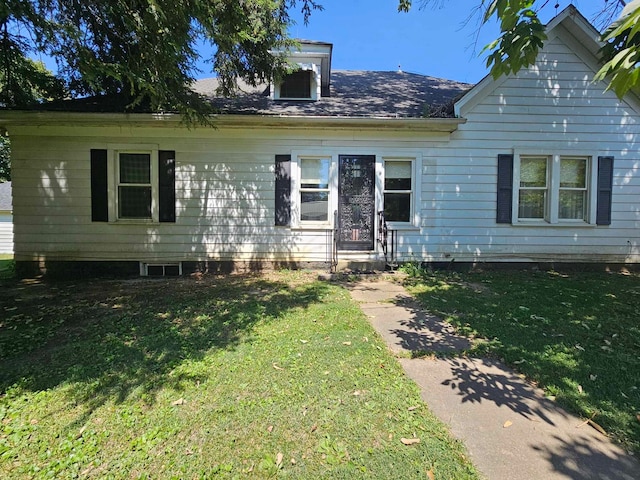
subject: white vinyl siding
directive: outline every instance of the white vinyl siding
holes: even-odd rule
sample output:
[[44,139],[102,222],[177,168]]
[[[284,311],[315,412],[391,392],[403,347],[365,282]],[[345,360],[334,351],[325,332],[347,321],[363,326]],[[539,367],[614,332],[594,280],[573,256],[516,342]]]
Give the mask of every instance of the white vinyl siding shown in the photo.
[[13,227],[12,216],[10,212],[6,212],[0,211],[0,253],[13,253]]
[[[253,262],[264,260],[323,262],[330,256],[332,215],[336,207],[337,174],[330,170],[329,222],[298,229],[300,219],[292,216],[293,228],[274,227],[274,155],[291,154],[293,182],[301,182],[292,165],[299,158],[330,158],[334,170],[339,155],[376,155],[376,209],[384,204],[384,160],[414,159],[413,217],[409,228],[398,230],[399,259],[405,261],[472,262],[509,261],[640,262],[640,215],[638,211],[640,181],[638,153],[640,133],[639,113],[591,80],[597,66],[589,65],[564,40],[552,35],[535,66],[498,81],[497,87],[460,112],[467,122],[452,134],[406,130],[345,128],[223,128],[142,127],[133,123],[120,127],[19,126],[11,129],[16,260],[129,260],[164,263],[185,260],[227,260]],[[593,180],[599,155],[614,156],[612,225],[598,226],[582,221],[522,225],[496,224],[497,155],[530,152],[535,149],[544,149],[539,155],[560,155],[567,158],[590,157],[586,178]],[[90,149],[135,151],[140,143],[155,145],[158,150],[176,150],[176,223],[158,224],[151,222],[91,222]],[[559,175],[557,190],[549,184],[546,191],[573,198],[566,216],[577,216],[577,196],[586,196],[586,216],[594,212],[593,184],[582,188],[577,181],[562,181]],[[377,243],[369,258],[381,258]],[[292,185],[292,201],[301,190]],[[558,220],[566,214],[558,208]]]

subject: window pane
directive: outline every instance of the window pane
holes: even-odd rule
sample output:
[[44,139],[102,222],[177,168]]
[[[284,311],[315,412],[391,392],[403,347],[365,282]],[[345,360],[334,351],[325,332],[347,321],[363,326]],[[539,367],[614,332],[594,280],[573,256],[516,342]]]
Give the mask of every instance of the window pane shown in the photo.
[[563,188],[586,188],[586,159],[582,158],[561,158],[560,187]]
[[559,218],[564,219],[576,219],[580,220],[585,218],[585,205],[586,191],[560,191],[559,204]]
[[403,194],[389,193],[384,194],[384,212],[385,220],[389,221],[406,222],[410,222],[411,195],[407,193]]
[[120,177],[120,183],[150,183],[150,154],[121,153],[119,155]]
[[519,201],[518,216],[519,218],[540,219],[544,218],[545,210],[546,191],[542,190],[519,190]]
[[118,216],[121,218],[151,218],[151,187],[140,187],[120,186],[118,190],[118,209],[119,211]]
[[301,159],[301,188],[328,188],[329,180],[329,175],[330,159]]
[[328,200],[329,196],[328,192],[301,192],[301,221],[328,221]]
[[520,163],[520,187],[546,187],[547,167],[547,157],[522,157]]
[[389,161],[385,163],[385,184],[384,186],[385,190],[411,190],[412,165],[410,161]]
[[298,70],[284,77],[280,86],[280,98],[302,98],[306,99],[311,98],[311,76],[312,72],[308,70]]

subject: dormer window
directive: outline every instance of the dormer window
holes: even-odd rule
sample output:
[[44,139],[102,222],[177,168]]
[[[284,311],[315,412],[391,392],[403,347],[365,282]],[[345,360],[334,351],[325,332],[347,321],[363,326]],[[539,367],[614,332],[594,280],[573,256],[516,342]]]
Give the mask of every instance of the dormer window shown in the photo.
[[307,41],[300,41],[299,49],[285,52],[288,63],[296,69],[277,81],[270,86],[270,97],[275,100],[312,101],[317,101],[324,97],[329,96],[332,45],[328,43]]
[[279,98],[284,99],[312,99],[312,94],[311,88],[312,84],[312,76],[313,72],[309,70],[299,70],[285,76],[280,85],[280,93]]

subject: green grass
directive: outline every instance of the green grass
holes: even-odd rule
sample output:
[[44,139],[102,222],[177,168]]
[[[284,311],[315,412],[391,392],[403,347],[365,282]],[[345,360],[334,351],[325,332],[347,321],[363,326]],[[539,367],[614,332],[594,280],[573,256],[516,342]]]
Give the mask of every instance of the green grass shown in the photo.
[[13,254],[4,254],[0,253],[0,280],[13,278],[14,274],[14,266],[15,264],[13,260]]
[[[286,272],[259,278],[245,277],[50,284],[22,283],[0,290],[3,319],[0,323],[0,478],[274,478],[428,478],[429,469],[440,479],[478,478],[463,449],[420,401],[418,388],[407,378],[345,290],[335,285],[314,281],[310,275]],[[421,443],[405,447],[399,439],[418,436]]]
[[427,309],[440,315],[466,335],[476,338],[469,355],[498,357],[537,383],[567,408],[585,417],[591,417],[613,437],[633,451],[640,454],[640,276],[599,273],[489,272],[460,274],[440,272],[420,272],[413,269],[410,289]]

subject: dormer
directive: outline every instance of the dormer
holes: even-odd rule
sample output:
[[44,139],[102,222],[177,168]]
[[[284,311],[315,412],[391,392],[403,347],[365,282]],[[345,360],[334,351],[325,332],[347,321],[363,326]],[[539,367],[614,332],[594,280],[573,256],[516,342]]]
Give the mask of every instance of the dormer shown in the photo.
[[332,44],[328,43],[300,40],[298,49],[290,51],[287,59],[292,65],[297,65],[297,69],[286,75],[281,81],[274,84],[271,93],[274,100],[297,100],[316,101],[325,96],[329,96],[332,48]]

